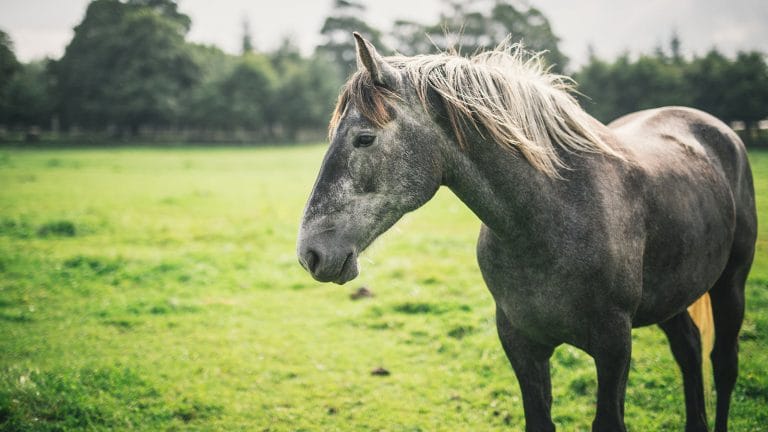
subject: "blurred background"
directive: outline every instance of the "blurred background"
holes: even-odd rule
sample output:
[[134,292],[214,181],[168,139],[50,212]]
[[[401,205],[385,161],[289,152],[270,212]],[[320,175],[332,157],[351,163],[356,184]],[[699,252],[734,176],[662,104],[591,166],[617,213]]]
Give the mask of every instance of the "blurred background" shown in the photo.
[[768,118],[768,24],[768,6],[761,0],[735,0],[620,2],[606,0],[564,1],[439,0],[368,2],[352,0],[275,2],[230,0],[225,2],[154,0],[37,0],[29,1],[5,0],[0,7],[0,141],[106,142],[110,141],[284,143],[321,139],[340,85],[354,68],[353,30],[363,33],[385,54],[399,53],[410,55],[457,47],[465,54],[493,46],[509,35],[532,50],[547,50],[546,58],[555,71],[573,76],[578,81],[584,107],[601,121],[608,121],[631,111],[663,105],[683,105],[701,108],[732,124],[751,145],[766,143],[762,119]]

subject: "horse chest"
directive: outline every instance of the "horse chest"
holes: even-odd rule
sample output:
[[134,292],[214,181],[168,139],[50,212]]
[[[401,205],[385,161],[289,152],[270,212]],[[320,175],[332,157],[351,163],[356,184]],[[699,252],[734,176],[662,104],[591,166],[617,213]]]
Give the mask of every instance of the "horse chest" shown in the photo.
[[529,259],[521,260],[518,254],[497,238],[484,226],[478,244],[478,262],[484,279],[498,306],[503,309],[512,326],[526,333],[534,339],[556,343],[566,342],[578,346],[586,344],[592,305],[593,291],[584,274],[569,273],[568,269],[552,262],[543,255],[537,257],[536,251],[528,251]]

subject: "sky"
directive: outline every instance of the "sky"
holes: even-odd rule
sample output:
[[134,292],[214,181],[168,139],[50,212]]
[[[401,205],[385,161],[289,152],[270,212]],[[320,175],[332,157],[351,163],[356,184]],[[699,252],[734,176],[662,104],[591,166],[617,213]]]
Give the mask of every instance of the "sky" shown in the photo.
[[[541,10],[549,19],[555,34],[561,38],[561,50],[571,58],[571,68],[586,62],[589,45],[601,57],[610,59],[626,51],[631,53],[650,52],[658,45],[667,46],[673,32],[677,32],[682,42],[683,52],[702,54],[714,46],[729,55],[741,50],[759,50],[768,53],[768,0],[512,0],[519,4],[531,4]],[[267,50],[275,48],[284,37],[291,36],[306,54],[320,42],[319,32],[324,19],[331,10],[332,0],[179,0],[180,10],[192,17],[192,28],[188,36],[191,41],[214,44],[229,52],[238,52],[241,42],[243,18],[249,19],[256,49]],[[89,0],[0,0],[0,28],[11,35],[18,59],[25,61],[47,57],[57,58],[62,55],[85,11]],[[428,23],[435,22],[444,3],[440,0],[398,0],[372,1],[362,0],[368,6],[367,20],[378,28],[387,31],[395,19],[406,19]]]

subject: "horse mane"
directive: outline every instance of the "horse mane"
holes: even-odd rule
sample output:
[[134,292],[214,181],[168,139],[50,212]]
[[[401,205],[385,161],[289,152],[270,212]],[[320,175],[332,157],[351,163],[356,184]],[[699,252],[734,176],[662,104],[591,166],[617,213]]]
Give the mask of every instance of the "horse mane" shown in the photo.
[[[502,147],[519,151],[532,166],[551,177],[559,177],[557,169],[566,167],[557,152],[558,148],[568,151],[607,154],[623,158],[600,138],[595,128],[597,124],[580,106],[572,95],[575,83],[571,78],[553,73],[544,65],[541,53],[530,53],[520,45],[504,43],[495,49],[476,54],[468,58],[445,52],[429,55],[387,57],[385,61],[401,71],[414,86],[418,96],[425,109],[434,111],[427,94],[432,91],[439,95],[456,139],[462,149],[467,148],[467,134],[474,128],[481,136],[490,138]],[[329,127],[332,134],[350,102],[368,119],[379,128],[394,118],[392,105],[397,96],[394,92],[373,84],[370,74],[363,69],[356,72],[343,88]]]

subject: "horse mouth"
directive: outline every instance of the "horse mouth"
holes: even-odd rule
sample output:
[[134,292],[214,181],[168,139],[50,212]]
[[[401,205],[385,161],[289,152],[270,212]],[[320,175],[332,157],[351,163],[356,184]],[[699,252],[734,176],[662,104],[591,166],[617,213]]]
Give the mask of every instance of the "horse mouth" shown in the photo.
[[338,260],[335,264],[329,263],[321,263],[317,253],[315,252],[309,252],[305,258],[299,260],[302,266],[309,271],[313,278],[320,282],[332,282],[341,285],[352,280],[358,276],[358,271],[356,254],[353,252],[348,253],[344,259],[340,267],[338,267]]
[[334,282],[341,285],[354,279],[358,276],[358,270],[356,261],[356,257],[354,252],[350,252],[342,265],[341,270],[338,277]]

